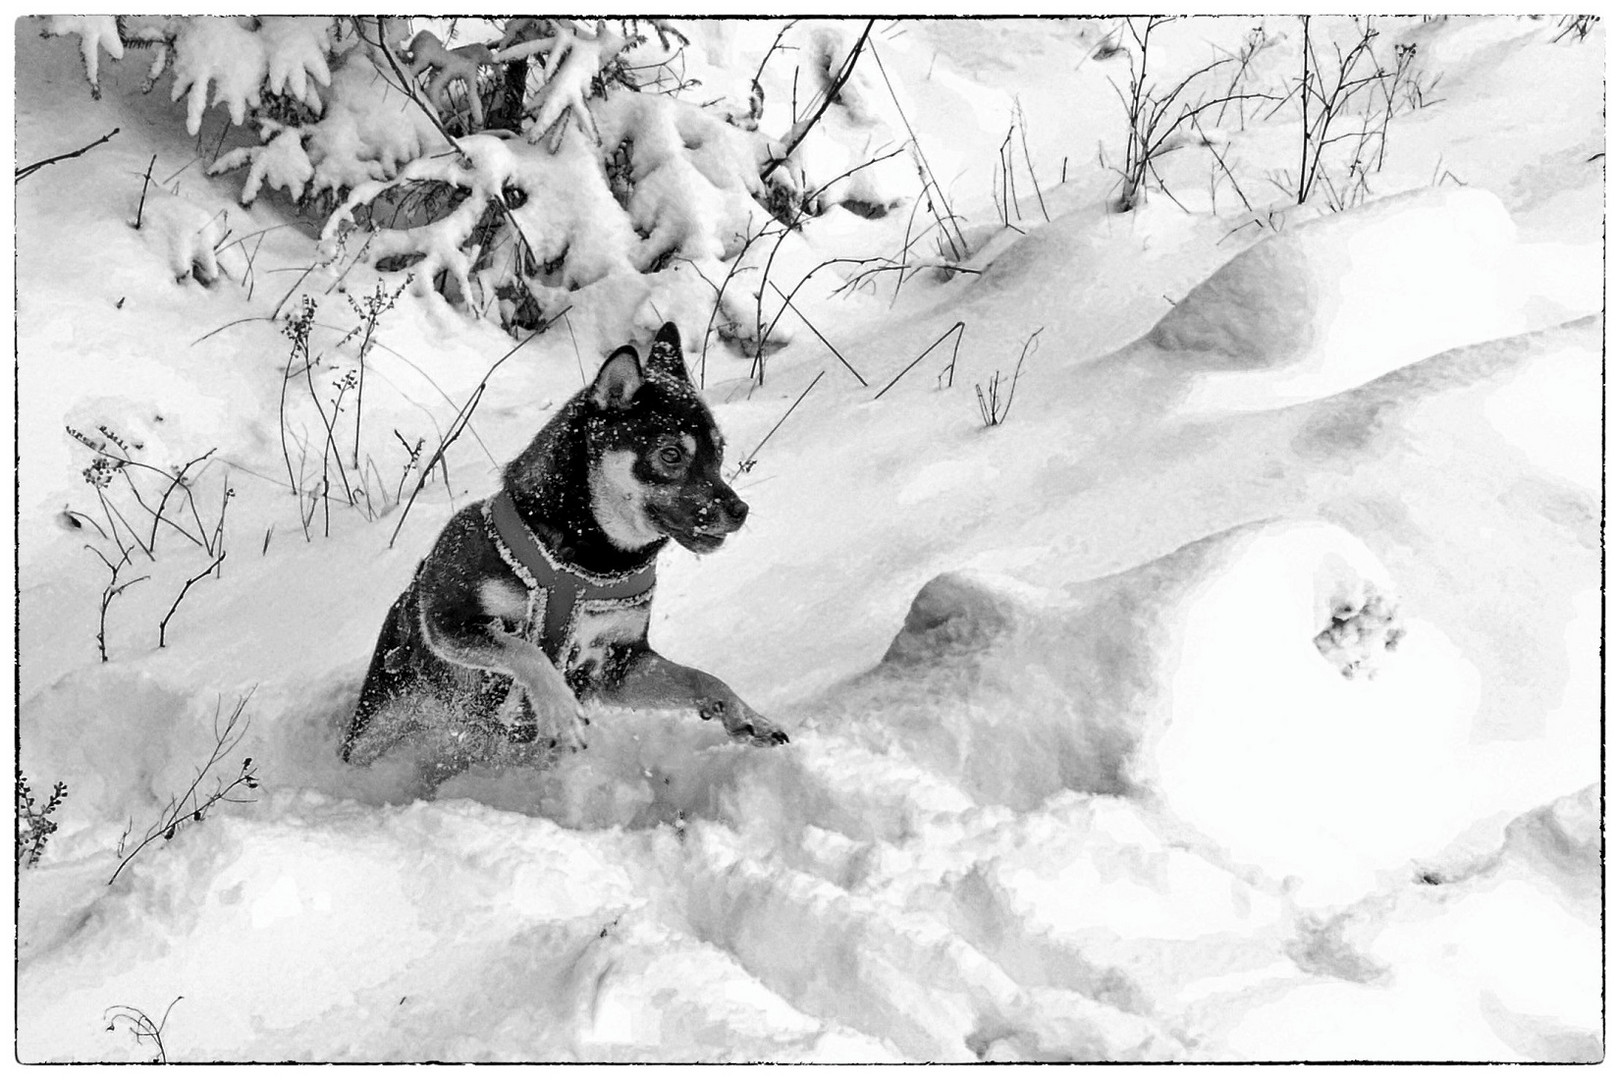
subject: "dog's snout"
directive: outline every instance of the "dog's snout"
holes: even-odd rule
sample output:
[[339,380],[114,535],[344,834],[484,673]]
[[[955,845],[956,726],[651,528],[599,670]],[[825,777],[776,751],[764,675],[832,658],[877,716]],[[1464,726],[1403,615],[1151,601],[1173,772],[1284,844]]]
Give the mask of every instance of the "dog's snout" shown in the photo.
[[722,536],[736,531],[741,528],[748,514],[749,508],[728,486],[717,482],[711,486],[707,496],[695,509],[693,516],[697,529],[712,536]]
[[741,528],[747,516],[749,508],[729,487],[721,487],[716,491],[712,506],[717,513],[718,523],[729,533]]

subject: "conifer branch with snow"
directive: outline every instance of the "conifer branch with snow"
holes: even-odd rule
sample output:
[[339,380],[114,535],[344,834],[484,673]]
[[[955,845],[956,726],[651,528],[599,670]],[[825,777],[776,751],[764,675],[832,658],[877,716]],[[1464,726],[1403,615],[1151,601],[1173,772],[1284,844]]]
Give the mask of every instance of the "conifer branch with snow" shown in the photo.
[[[406,19],[182,16],[48,19],[42,32],[80,37],[87,77],[98,93],[102,54],[118,58],[132,45],[157,51],[146,87],[168,70],[171,100],[184,103],[186,131],[197,136],[211,107],[255,139],[227,150],[206,167],[209,175],[241,174],[240,202],[246,207],[276,191],[324,217],[320,251],[329,260],[346,250],[349,231],[364,230],[363,262],[381,272],[410,272],[413,288],[515,330],[534,327],[572,301],[569,294],[603,281],[649,277],[661,308],[697,310],[705,278],[723,284],[710,321],[753,329],[734,338],[757,358],[767,342],[756,340],[782,313],[765,280],[743,282],[771,266],[736,262],[750,253],[745,239],[777,219],[790,226],[846,200],[880,208],[897,200],[858,174],[894,155],[888,148],[807,171],[806,152],[826,153],[818,128],[835,107],[845,125],[876,125],[857,66],[871,23],[852,41],[824,25],[796,30],[814,46],[805,61],[823,85],[816,102],[776,140],[759,127],[764,92],[757,72],[746,111],[726,99],[688,100],[701,81],[683,76],[678,64],[690,39],[668,20],[577,20],[529,17],[481,20],[470,30]],[[175,274],[209,282],[221,275],[213,257],[225,230],[187,219],[162,230],[175,238],[168,258]]]

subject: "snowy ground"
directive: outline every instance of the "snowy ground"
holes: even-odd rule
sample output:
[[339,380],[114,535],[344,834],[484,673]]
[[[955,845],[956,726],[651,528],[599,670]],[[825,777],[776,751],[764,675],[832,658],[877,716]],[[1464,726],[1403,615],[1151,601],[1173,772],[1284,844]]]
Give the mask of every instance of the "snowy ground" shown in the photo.
[[[494,489],[498,471],[613,342],[548,333],[500,369],[450,460],[450,484],[426,488],[391,547],[398,514],[316,513],[309,540],[285,484],[276,410],[289,344],[268,317],[289,289],[322,297],[319,348],[333,348],[355,318],[313,262],[315,229],[272,198],[240,208],[241,176],[205,177],[180,104],[139,93],[145,63],[103,64],[101,99],[90,100],[75,41],[17,33],[16,159],[24,164],[122,129],[112,142],[17,184],[20,766],[38,793],[70,785],[43,860],[18,875],[18,1054],[23,1061],[146,1060],[155,1052],[106,1010],[129,1005],[159,1019],[169,1060],[1600,1060],[1599,567],[1604,35],[1555,45],[1551,20],[1388,21],[1443,78],[1440,102],[1396,118],[1372,201],[1337,214],[1294,211],[1279,234],[1253,226],[1229,188],[1209,202],[1210,155],[1191,145],[1165,157],[1172,193],[1112,215],[1096,145],[1122,146],[1117,61],[1095,58],[1113,23],[897,23],[874,37],[920,141],[969,224],[978,272],[795,301],[872,385],[866,389],[802,329],[751,390],[747,360],[710,345],[707,390],[735,458],[753,448],[818,373],[827,373],[736,484],[752,508],[748,527],[715,556],[665,555],[652,639],[663,653],[716,672],[793,734],[780,750],[740,748],[694,720],[657,714],[601,716],[591,748],[546,770],[474,770],[418,802],[401,767],[344,767],[335,748],[383,614],[448,515]],[[208,557],[171,534],[110,607],[105,664],[94,640],[105,572],[60,512],[94,508],[87,451],[63,431],[104,424],[164,465],[218,448],[198,490],[231,488],[223,575],[193,585],[157,649],[158,621]],[[407,295],[383,318],[364,415],[393,489],[401,457],[389,429],[433,442],[511,339],[433,299]],[[126,830],[136,839],[207,759],[217,718],[248,693],[249,730],[220,775],[251,754],[261,787],[145,850],[108,886]],[[794,265],[899,248],[910,205],[872,222],[837,209],[809,224]],[[228,247],[214,287],[173,280],[168,242],[221,212],[236,237],[267,230],[254,256]],[[988,190],[1016,97],[1045,210],[1027,183],[1005,229]],[[1188,69],[1243,38],[1247,19],[1177,24],[1153,62]],[[1224,133],[1231,161],[1286,161],[1297,129],[1284,114]],[[713,63],[752,69],[775,30],[731,24],[697,36]],[[1037,329],[1006,423],[984,428],[973,387],[1009,373]],[[958,319],[966,325],[951,387],[939,349],[877,401],[873,394]],[[170,187],[130,229],[150,157]],[[898,129],[875,70],[859,92]],[[218,108],[203,123],[207,154],[225,121]],[[867,177],[873,199],[911,176]],[[829,120],[828,155],[853,139]]]

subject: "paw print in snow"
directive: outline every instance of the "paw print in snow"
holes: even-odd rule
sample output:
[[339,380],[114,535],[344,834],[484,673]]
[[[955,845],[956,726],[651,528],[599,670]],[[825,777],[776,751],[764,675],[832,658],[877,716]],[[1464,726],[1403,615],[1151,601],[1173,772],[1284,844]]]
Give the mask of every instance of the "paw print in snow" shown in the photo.
[[1354,599],[1344,597],[1334,600],[1330,625],[1315,637],[1314,642],[1324,658],[1337,667],[1345,678],[1373,677],[1384,654],[1395,650],[1405,633],[1397,602],[1369,587],[1362,596]]

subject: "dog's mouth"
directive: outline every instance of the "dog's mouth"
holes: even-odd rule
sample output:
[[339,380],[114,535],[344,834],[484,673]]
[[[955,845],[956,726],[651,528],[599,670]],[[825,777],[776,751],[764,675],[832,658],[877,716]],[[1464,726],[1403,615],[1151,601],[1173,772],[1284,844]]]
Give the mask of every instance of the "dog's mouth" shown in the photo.
[[669,535],[683,547],[697,554],[708,554],[720,548],[729,534],[721,531],[693,530],[670,530]]
[[674,520],[654,506],[649,506],[647,515],[657,529],[674,540],[683,547],[698,554],[707,554],[719,549],[734,529],[721,524],[696,525]]

